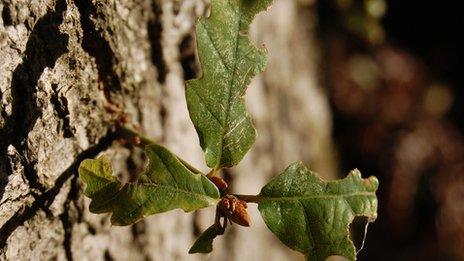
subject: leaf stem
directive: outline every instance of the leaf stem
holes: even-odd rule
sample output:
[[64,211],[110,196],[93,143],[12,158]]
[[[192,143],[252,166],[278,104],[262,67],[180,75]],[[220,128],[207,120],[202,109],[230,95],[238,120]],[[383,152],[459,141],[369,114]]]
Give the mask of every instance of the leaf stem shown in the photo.
[[137,146],[144,147],[147,145],[152,144],[156,144],[156,142],[145,136],[134,129],[126,126],[122,126],[119,131],[120,131],[121,136],[128,139],[128,141],[132,143]]
[[262,197],[259,195],[245,195],[237,194],[233,194],[233,196],[237,197],[237,198],[242,200],[246,202],[259,203],[261,201]]
[[212,169],[211,170],[207,175],[208,179],[209,178],[216,176],[217,176],[220,171],[220,169],[216,168]]
[[[127,126],[122,126],[119,130],[121,137],[125,138],[134,145],[143,148],[148,145],[153,144],[157,144],[155,141],[145,136],[134,129]],[[186,167],[191,171],[194,173],[202,173],[202,172],[198,170],[182,159],[176,156],[179,161]]]

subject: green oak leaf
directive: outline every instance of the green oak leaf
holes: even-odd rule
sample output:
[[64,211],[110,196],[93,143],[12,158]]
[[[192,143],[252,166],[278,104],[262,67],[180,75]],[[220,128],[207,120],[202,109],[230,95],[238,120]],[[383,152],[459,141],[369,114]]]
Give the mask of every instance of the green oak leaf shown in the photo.
[[208,253],[212,252],[213,248],[212,243],[213,245],[213,240],[218,236],[224,234],[218,229],[216,224],[213,224],[213,225],[203,232],[190,249],[188,254],[199,253]]
[[196,24],[196,36],[199,58],[201,63],[202,73],[201,78],[187,81],[186,96],[190,117],[198,133],[201,145],[204,151],[207,165],[212,168],[230,167],[237,164],[244,156],[256,140],[256,131],[246,109],[244,95],[252,77],[264,70],[266,59],[266,52],[264,48],[258,49],[252,44],[248,36],[248,32],[250,24],[257,13],[268,8],[273,0],[213,0],[210,17],[201,17]]
[[375,194],[378,187],[378,180],[374,176],[363,180],[359,171],[354,169],[345,179],[334,181],[324,181],[315,173],[309,170],[301,163],[293,163],[285,171],[262,188],[259,197],[258,208],[268,228],[284,243],[291,248],[304,254],[310,261],[322,261],[332,255],[340,255],[352,260],[356,260],[356,250],[349,236],[349,225],[353,220],[355,216],[366,216],[371,223],[377,218],[377,198]]
[[136,181],[123,184],[113,176],[109,159],[105,156],[96,159],[87,159],[82,162],[79,168],[79,176],[86,185],[84,193],[87,197],[91,198],[90,211],[94,213],[101,213],[112,212],[111,222],[115,225],[129,225],[146,216],[179,208],[187,212],[214,205],[219,201],[220,194],[216,186],[204,175],[186,164],[165,148],[158,145],[152,144],[145,147],[145,152],[149,160],[149,164],[146,170]]

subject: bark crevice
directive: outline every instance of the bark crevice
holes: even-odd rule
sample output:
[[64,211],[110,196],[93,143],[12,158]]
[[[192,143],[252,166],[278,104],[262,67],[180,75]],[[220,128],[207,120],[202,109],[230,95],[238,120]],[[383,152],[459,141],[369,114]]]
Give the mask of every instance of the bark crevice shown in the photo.
[[121,90],[121,84],[119,75],[115,71],[116,56],[111,47],[109,42],[104,37],[101,30],[98,29],[92,19],[94,19],[98,16],[97,9],[91,0],[78,0],[74,2],[80,14],[80,22],[83,30],[82,45],[83,48],[89,55],[95,59],[98,72],[98,81],[101,86],[100,86],[109,102],[113,102],[112,96],[112,92],[116,91],[117,92]]
[[167,67],[163,57],[163,50],[161,42],[162,40],[162,35],[163,31],[161,17],[162,19],[162,9],[157,1],[153,0],[151,5],[153,14],[153,18],[149,20],[148,25],[149,41],[151,49],[151,55],[152,61],[155,66],[157,70],[157,79],[159,83],[164,83],[166,79],[167,71]]
[[[70,125],[70,120],[69,116],[70,114],[69,112],[67,99],[59,96],[59,93],[57,89],[59,87],[55,84],[52,84],[53,93],[52,94],[50,99],[50,103],[53,105],[54,109],[56,112],[58,117],[62,122],[61,131],[62,129],[63,133],[63,137],[65,138],[69,138],[74,136],[73,131]],[[59,132],[61,130],[56,130]]]
[[[24,167],[24,175],[28,180],[31,187],[43,191],[46,189],[37,179],[35,168],[36,162],[30,154],[26,141],[29,133],[37,120],[41,115],[41,109],[37,101],[37,86],[41,75],[46,68],[53,68],[57,59],[67,51],[68,36],[60,32],[59,27],[63,21],[63,13],[66,9],[66,0],[60,0],[56,2],[54,10],[50,10],[42,17],[37,21],[27,41],[22,63],[13,71],[11,85],[12,111],[11,116],[7,117],[3,127],[0,131],[0,153],[6,156],[8,145],[13,145],[21,155],[21,162]],[[8,175],[12,173],[11,169],[7,170]]]

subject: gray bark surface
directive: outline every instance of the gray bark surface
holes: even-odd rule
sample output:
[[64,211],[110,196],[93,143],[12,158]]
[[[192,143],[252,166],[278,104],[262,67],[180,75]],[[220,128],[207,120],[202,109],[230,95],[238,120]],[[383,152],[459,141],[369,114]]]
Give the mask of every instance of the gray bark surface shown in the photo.
[[[77,176],[77,167],[82,160],[106,153],[111,157],[115,171],[123,180],[143,170],[144,164],[142,152],[120,141],[114,131],[116,123],[123,121],[139,126],[141,131],[202,170],[207,171],[196,133],[189,119],[184,96],[184,77],[195,77],[200,73],[196,63],[193,30],[195,18],[208,12],[209,2],[197,0],[174,1],[128,0],[0,0],[0,181],[0,260],[288,260],[302,257],[283,246],[266,228],[255,206],[249,206],[253,224],[251,228],[234,227],[215,243],[215,249],[211,255],[188,255],[187,251],[198,234],[213,222],[213,209],[186,214],[178,210],[150,217],[129,227],[111,227],[108,215],[96,215],[88,212],[89,200],[82,195],[82,185]],[[258,141],[238,167],[224,171],[224,176],[230,181],[233,191],[242,194],[256,194],[266,182],[293,161],[302,160],[326,176],[334,178],[335,168],[330,137],[331,131],[329,106],[316,78],[318,49],[314,37],[313,4],[301,1],[278,0],[268,13],[260,15],[253,26],[252,35],[257,43],[266,45],[269,51],[269,60],[266,72],[254,79],[247,94],[247,102],[259,134]]]

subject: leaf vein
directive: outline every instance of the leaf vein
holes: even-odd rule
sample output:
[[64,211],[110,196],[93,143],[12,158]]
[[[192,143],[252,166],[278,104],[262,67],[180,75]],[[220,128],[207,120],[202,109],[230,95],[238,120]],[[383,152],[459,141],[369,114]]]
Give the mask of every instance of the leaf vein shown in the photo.
[[231,71],[231,70],[226,63],[224,58],[219,51],[219,48],[218,48],[216,43],[212,38],[209,32],[205,26],[201,18],[199,23],[203,28],[206,33],[207,38],[211,44],[213,48],[214,52],[219,59],[219,60],[221,64],[227,71],[229,74]]
[[210,114],[218,123],[222,128],[223,126],[223,125],[217,116],[213,113],[208,105],[202,96],[198,94],[195,88],[192,88],[193,92],[198,97],[199,97],[201,103],[205,105],[204,106],[206,109]]
[[310,247],[310,249],[313,249],[313,247],[311,247],[311,245],[314,246],[315,244],[315,242],[309,222],[310,219],[308,213],[307,213],[305,208],[303,204],[300,200],[296,201],[300,204],[303,210],[303,212],[305,223],[306,229],[309,235],[311,243]]
[[[230,110],[232,103],[231,99],[234,81],[238,62],[234,62],[234,67],[230,81],[228,85],[229,86],[229,90],[227,99],[227,103],[228,105],[224,124],[227,124],[229,120],[230,116]],[[235,50],[233,56],[234,61],[236,60],[239,47],[239,41],[240,33],[239,35],[240,25],[240,21],[242,17],[241,7],[239,7],[239,11],[236,28],[237,34],[236,33],[235,46]],[[219,158],[222,159],[223,150],[225,149],[224,146],[224,137],[226,132],[226,128],[223,124],[222,129],[223,129],[221,143],[221,147],[224,148],[220,151],[221,155]],[[232,144],[226,144],[227,146],[225,147],[228,147]]]
[[360,192],[358,193],[351,193],[339,195],[321,195],[301,196],[281,197],[269,197],[261,195],[261,201],[280,201],[299,200],[310,199],[329,198],[333,199],[349,197],[364,196],[374,196],[375,198],[375,192]]

